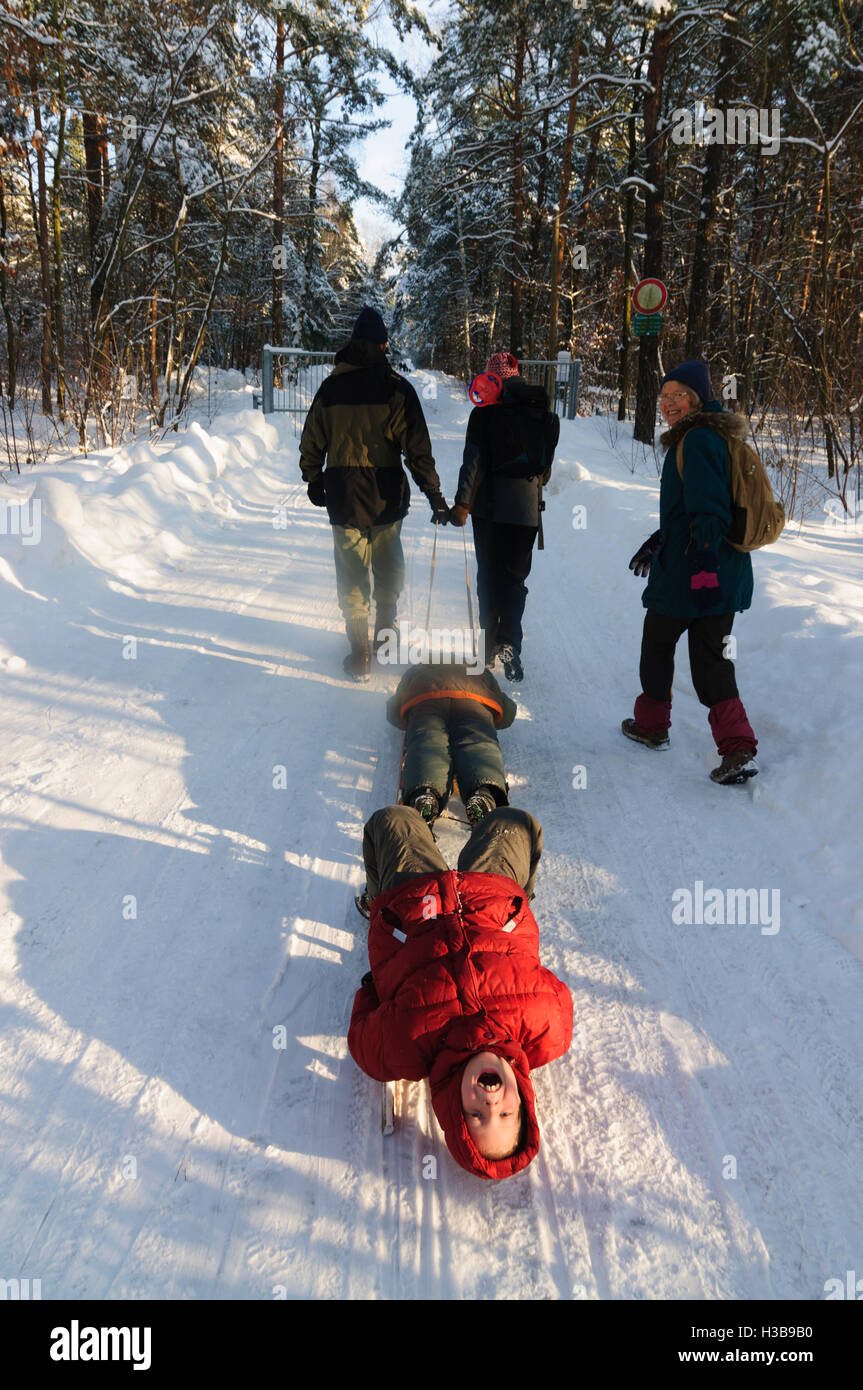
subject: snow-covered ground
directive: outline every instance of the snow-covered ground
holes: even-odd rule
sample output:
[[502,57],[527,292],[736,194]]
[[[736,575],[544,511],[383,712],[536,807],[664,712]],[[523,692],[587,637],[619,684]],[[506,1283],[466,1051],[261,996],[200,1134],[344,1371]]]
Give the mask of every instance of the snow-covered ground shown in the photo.
[[[41,1280],[42,1298],[820,1299],[827,1281],[862,1267],[863,906],[859,887],[859,684],[863,631],[863,537],[811,523],[755,557],[756,603],[736,624],[740,691],[760,740],[760,776],[743,788],[716,788],[706,776],[716,759],[681,644],[671,750],[658,755],[624,741],[618,727],[636,692],[642,589],[626,565],[658,514],[655,470],[630,471],[596,419],[565,423],[546,514],[546,549],[533,560],[518,722],[501,737],[514,800],[542,820],[546,845],[535,904],[546,962],[572,988],[577,1032],[571,1053],[535,1076],[545,1146],[531,1169],[507,1183],[481,1184],[450,1162],[421,1086],[405,1088],[403,1121],[392,1139],[380,1137],[378,1091],[345,1053],[352,994],[367,965],[363,923],[354,910],[364,818],[395,797],[398,735],[384,720],[387,673],[357,687],[340,675],[345,643],[335,599],[329,526],[300,485],[292,422],[265,420],[238,390],[207,427],[13,477],[3,501],[40,501],[41,539],[31,505],[0,539],[0,665],[3,681],[0,1147],[0,1278]],[[469,405],[457,382],[417,372],[446,494],[453,492]],[[763,889],[764,916],[745,924],[680,923],[675,903],[711,889]],[[466,622],[462,534],[440,532],[432,621],[452,627]],[[420,496],[403,528],[410,574],[403,615],[424,620],[433,532]]]

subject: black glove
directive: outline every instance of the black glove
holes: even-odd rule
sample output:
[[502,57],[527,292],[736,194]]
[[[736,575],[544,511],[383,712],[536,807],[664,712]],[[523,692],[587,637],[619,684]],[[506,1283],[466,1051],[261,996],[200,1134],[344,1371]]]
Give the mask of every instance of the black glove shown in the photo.
[[323,472],[307,484],[307,494],[313,505],[321,507],[326,505],[324,478]]
[[662,541],[662,532],[658,530],[653,533],[632,558],[628,565],[637,577],[644,578],[648,576],[653,559],[661,547]]
[[428,499],[432,509],[432,522],[442,525],[449,521],[449,508],[442,494],[438,493],[428,495]]
[[374,982],[372,972],[368,971],[361,979],[361,987],[372,986]]

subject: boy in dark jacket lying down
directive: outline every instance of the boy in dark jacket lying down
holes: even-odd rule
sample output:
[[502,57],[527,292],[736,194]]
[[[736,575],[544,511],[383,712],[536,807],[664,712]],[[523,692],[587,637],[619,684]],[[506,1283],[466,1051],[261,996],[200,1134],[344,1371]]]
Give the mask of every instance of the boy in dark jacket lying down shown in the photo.
[[419,665],[409,668],[387,706],[388,721],[407,731],[405,763],[402,776],[403,802],[416,808],[425,820],[433,821],[445,807],[456,776],[469,821],[475,823],[496,806],[507,805],[507,789],[503,761],[495,730],[511,726],[517,708],[488,671],[472,675],[464,665]]
[[538,926],[528,906],[541,853],[542,829],[530,813],[510,807],[497,808],[474,827],[454,871],[447,868],[428,826],[411,806],[394,806],[377,811],[365,825],[363,849],[371,904],[369,939],[370,970],[355,997],[348,1037],[349,1051],[362,1070],[379,1081],[429,1078],[434,1109],[452,1156],[467,1171],[492,1180],[510,1176],[527,1167],[539,1150],[539,1136],[530,1071],[564,1054],[571,1045],[573,1002],[568,988],[539,962]]

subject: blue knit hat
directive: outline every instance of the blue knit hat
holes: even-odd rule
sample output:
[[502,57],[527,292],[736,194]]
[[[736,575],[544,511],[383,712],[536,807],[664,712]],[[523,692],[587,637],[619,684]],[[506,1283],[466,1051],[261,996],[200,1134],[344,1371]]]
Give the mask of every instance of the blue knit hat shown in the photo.
[[713,400],[709,368],[706,363],[699,361],[690,361],[683,363],[669,371],[663,378],[659,386],[663,386],[670,381],[676,381],[686,386],[696,393],[704,404]]
[[388,334],[387,329],[380,314],[370,306],[364,306],[360,312],[353,327],[352,338],[367,340],[382,345],[388,342]]

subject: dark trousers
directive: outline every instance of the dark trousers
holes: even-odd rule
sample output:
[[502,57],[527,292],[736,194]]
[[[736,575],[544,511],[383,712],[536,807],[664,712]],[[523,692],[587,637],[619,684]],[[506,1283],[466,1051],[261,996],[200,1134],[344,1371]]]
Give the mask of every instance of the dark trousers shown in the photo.
[[454,776],[458,779],[460,795],[465,802],[481,784],[496,788],[503,803],[506,798],[506,782],[503,761],[492,712],[488,707],[472,699],[445,698],[425,701],[409,713],[403,776],[404,800],[410,803],[419,787],[432,787],[444,806],[450,794]]
[[[389,806],[376,811],[365,825],[363,843],[367,890],[371,899],[406,880],[421,875],[449,872],[428,825],[416,810],[408,806]],[[510,807],[499,807],[476,824],[459,856],[457,868],[461,872],[494,873],[512,879],[532,898],[535,879],[542,851],[542,827],[529,812]]]
[[675,649],[682,632],[687,631],[691,674],[697,697],[702,704],[710,707],[723,701],[739,698],[733,662],[724,654],[723,640],[731,633],[734,617],[733,613],[705,616],[693,619],[678,619],[647,610],[645,614],[640,661],[640,677],[643,691],[650,699],[662,702],[671,701]]
[[477,564],[477,587],[480,624],[485,633],[486,649],[489,660],[497,645],[509,643],[520,653],[522,642],[522,618],[528,591],[524,581],[530,572],[532,561],[532,550],[538,531],[538,527],[496,522],[474,516],[472,520],[473,535]]

